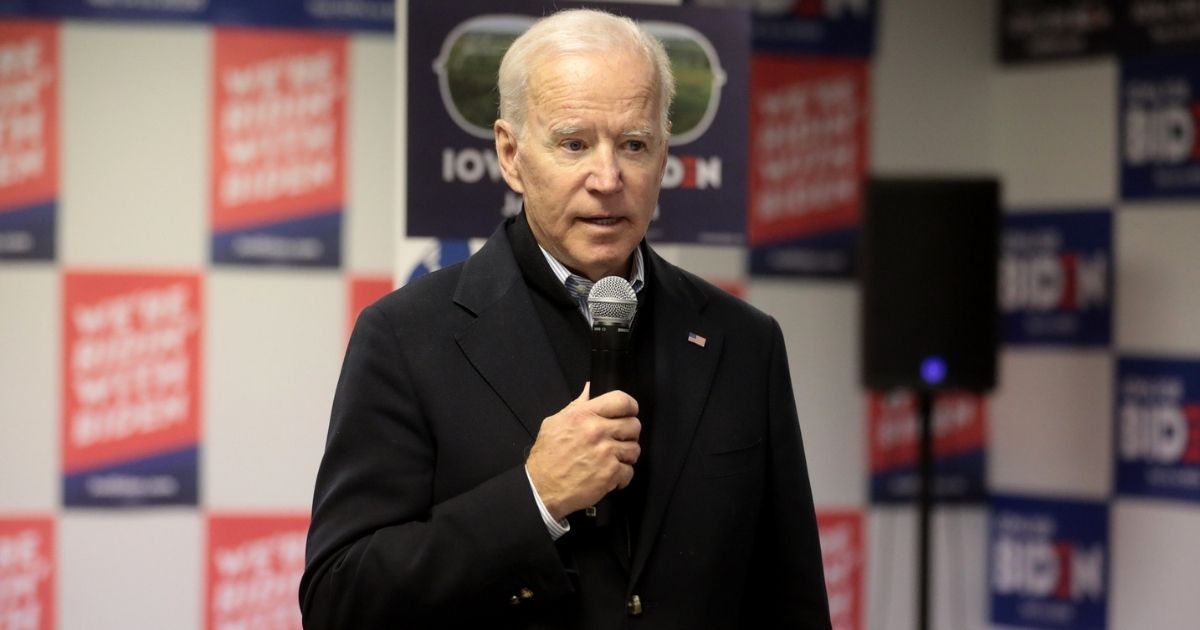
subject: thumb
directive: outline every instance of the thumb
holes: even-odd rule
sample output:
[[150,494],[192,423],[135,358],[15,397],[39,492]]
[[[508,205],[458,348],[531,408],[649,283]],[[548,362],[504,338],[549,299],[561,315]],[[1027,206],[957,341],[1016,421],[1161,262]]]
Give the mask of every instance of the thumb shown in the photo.
[[586,401],[590,399],[590,381],[586,381],[580,396],[575,400],[580,401]]

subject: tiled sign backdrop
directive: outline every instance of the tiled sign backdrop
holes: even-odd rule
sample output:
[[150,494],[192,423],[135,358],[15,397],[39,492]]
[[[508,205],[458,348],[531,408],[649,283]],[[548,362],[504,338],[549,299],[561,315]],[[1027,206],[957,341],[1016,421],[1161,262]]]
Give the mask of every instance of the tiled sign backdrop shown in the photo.
[[[196,628],[240,621],[296,627],[289,593],[349,319],[388,286],[458,261],[478,242],[404,238],[403,153],[392,140],[408,109],[394,95],[398,66],[390,1],[359,2],[359,13],[305,14],[305,9],[339,3],[241,3],[223,0],[195,9],[106,9],[84,2],[23,2],[26,13],[0,22],[0,405],[0,627]],[[1200,311],[1200,203],[1197,199],[1196,45],[1184,2],[1117,2],[1114,38],[1082,21],[1038,13],[1037,3],[1003,2],[1000,16],[968,3],[922,0],[888,13],[869,0],[762,5],[750,31],[756,39],[747,85],[772,85],[773,103],[748,100],[747,162],[752,162],[753,112],[816,111],[820,127],[779,120],[791,141],[771,146],[775,167],[829,183],[868,172],[997,172],[1005,180],[1002,385],[992,396],[942,412],[950,452],[969,454],[988,491],[1005,496],[989,508],[970,504],[942,512],[937,543],[937,617],[944,628],[1059,621],[1057,627],[1187,627],[1200,613],[1190,578],[1200,564],[1196,499],[1196,371],[1200,339],[1192,314]],[[662,247],[667,256],[742,291],[746,299],[777,317],[786,332],[820,520],[837,628],[906,628],[911,618],[911,531],[903,496],[872,503],[869,474],[903,471],[908,432],[901,392],[880,393],[896,413],[869,417],[856,383],[856,290],[838,265],[853,260],[854,194],[826,198],[828,224],[803,216],[778,234],[748,229],[775,250],[773,278],[748,276],[737,248]],[[1020,572],[1022,553],[1044,549],[1091,572],[1071,581]],[[1058,522],[1082,501],[1096,527],[1039,537],[1023,523]],[[248,133],[239,123],[270,107],[293,108],[278,127]],[[1001,65],[990,45],[1000,27],[1014,46]],[[996,539],[1002,535],[1006,573],[997,578]],[[816,249],[788,249],[790,240],[813,236]],[[1053,30],[1067,24],[1084,28],[1072,38]],[[813,205],[794,195],[788,213]],[[1103,567],[1093,558],[1103,532]],[[792,273],[835,281],[788,280]]]

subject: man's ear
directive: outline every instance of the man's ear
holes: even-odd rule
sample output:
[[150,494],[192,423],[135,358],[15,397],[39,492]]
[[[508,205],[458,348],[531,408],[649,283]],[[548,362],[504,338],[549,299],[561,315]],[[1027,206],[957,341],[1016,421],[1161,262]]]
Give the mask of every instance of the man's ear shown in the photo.
[[495,146],[502,175],[507,183],[513,191],[519,194],[525,194],[517,157],[518,149],[518,136],[510,123],[504,120],[497,120],[494,124],[494,130]]

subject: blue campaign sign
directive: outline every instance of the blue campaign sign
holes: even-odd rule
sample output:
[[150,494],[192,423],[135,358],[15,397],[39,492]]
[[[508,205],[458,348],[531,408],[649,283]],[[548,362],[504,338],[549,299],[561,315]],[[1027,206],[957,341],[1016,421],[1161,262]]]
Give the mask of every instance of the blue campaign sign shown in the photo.
[[992,624],[1026,628],[1102,630],[1107,627],[1107,592],[1109,556],[1109,508],[1105,503],[1012,496],[994,496],[991,505],[989,528],[989,585]]
[[269,2],[247,2],[243,0],[171,0],[128,2],[97,2],[93,0],[25,0],[21,2],[0,3],[0,13],[57,18],[61,17],[155,22],[174,21],[280,28],[390,32],[394,31],[395,13],[395,0],[273,0]]
[[395,27],[395,0],[300,0],[260,2],[247,2],[243,0],[211,0],[210,4],[211,20],[216,24],[257,26],[273,28],[288,28],[357,31],[392,33]]
[[1115,456],[1116,492],[1123,495],[1153,497],[1195,502],[1200,501],[1200,360],[1189,360],[1123,357],[1117,363],[1114,445]]
[[1200,15],[1195,0],[1123,0],[1116,3],[1118,9],[1117,22],[1119,49],[1124,54],[1134,53],[1141,54],[1163,52],[1200,51]]
[[1115,46],[1114,0],[1072,0],[1053,2],[1038,0],[1001,0],[998,22],[1001,61],[1008,63],[1076,58],[1111,53]]
[[1027,212],[1008,214],[1005,218],[1000,267],[1000,306],[1002,313],[1001,329],[1003,342],[1014,345],[1104,346],[1110,342],[1112,325],[1113,273],[1112,213],[1107,210],[1085,210],[1069,212]]
[[858,228],[854,227],[815,234],[779,243],[752,247],[750,251],[750,274],[758,276],[777,276],[840,279],[853,278],[857,272],[857,256]]
[[449,239],[435,242],[426,249],[421,257],[411,268],[405,280],[406,284],[440,269],[447,267],[466,260],[471,255],[471,249],[468,241],[462,240]]
[[[496,73],[502,56],[512,41],[540,16],[556,9],[602,5],[531,0],[441,2],[432,0],[412,0],[408,5],[410,30],[408,40],[408,162],[407,235],[457,239],[489,236],[503,218],[520,212],[522,200],[502,179],[491,130],[497,115]],[[636,19],[665,43],[677,81],[677,95],[671,112],[672,136],[657,211],[646,236],[654,242],[741,245],[745,236],[749,62],[749,21],[744,12],[612,3],[603,9]]]
[[851,57],[869,57],[873,54],[879,0],[790,0],[765,2],[754,0],[685,0],[686,3],[709,7],[740,7],[753,9],[753,44],[756,50],[800,54]]
[[1200,198],[1200,55],[1127,59],[1122,62],[1120,85],[1120,123],[1121,197],[1128,200]]

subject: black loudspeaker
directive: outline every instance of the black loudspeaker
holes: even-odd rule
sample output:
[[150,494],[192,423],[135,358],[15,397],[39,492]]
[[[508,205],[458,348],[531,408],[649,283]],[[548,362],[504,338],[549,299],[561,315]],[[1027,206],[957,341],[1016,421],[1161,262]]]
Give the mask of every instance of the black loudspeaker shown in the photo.
[[860,245],[860,276],[862,291],[862,363],[864,384],[870,389],[913,388],[985,391],[995,386],[998,325],[997,288],[1000,211],[998,181],[991,179],[874,178],[867,181]]

